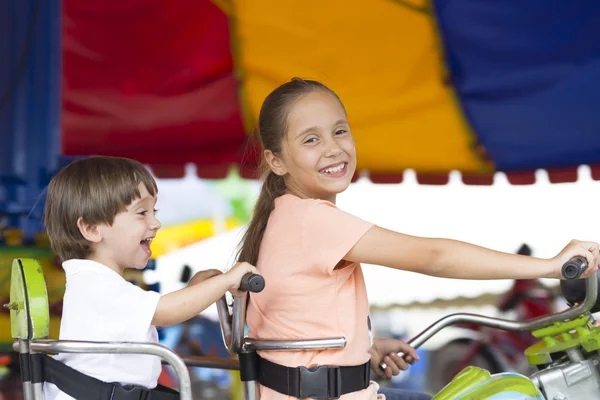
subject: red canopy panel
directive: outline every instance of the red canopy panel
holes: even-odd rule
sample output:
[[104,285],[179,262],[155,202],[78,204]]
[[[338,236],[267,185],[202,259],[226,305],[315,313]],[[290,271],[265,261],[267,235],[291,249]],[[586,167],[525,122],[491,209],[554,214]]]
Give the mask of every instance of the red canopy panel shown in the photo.
[[204,165],[236,163],[241,161],[246,136],[242,121],[238,95],[238,85],[234,75],[227,16],[210,1],[132,0],[105,3],[94,0],[64,0],[63,43],[63,121],[62,151],[64,155],[90,155],[90,147],[97,154],[130,157],[146,163],[170,165],[186,162],[196,162]]

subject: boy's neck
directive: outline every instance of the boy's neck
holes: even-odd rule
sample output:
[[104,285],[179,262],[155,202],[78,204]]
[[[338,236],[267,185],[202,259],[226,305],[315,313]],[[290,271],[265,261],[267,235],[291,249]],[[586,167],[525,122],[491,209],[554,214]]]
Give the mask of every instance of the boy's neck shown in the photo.
[[101,264],[114,271],[121,276],[123,276],[124,270],[124,268],[119,267],[117,264],[109,260],[104,259],[94,254],[92,254],[85,259],[96,262]]

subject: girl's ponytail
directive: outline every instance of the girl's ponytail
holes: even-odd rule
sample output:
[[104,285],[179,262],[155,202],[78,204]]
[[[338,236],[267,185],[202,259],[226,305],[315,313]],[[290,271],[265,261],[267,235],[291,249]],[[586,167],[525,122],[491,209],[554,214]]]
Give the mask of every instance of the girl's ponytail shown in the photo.
[[242,239],[242,245],[238,257],[238,261],[244,261],[256,265],[261,244],[270,214],[274,207],[274,202],[276,198],[284,194],[286,190],[285,182],[283,177],[276,174],[269,170],[266,174],[254,211],[253,216],[245,233]]

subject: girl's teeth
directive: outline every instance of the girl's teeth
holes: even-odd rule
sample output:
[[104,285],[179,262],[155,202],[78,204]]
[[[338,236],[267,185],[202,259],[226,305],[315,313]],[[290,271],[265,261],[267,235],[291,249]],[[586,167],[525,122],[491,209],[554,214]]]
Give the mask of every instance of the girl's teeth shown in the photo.
[[343,163],[335,167],[324,170],[325,173],[334,173],[340,171],[345,167],[345,163]]

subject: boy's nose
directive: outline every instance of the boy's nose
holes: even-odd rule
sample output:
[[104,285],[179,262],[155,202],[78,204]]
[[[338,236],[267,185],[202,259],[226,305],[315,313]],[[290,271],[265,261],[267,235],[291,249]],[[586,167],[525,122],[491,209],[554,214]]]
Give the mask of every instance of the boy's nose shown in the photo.
[[155,217],[151,220],[150,224],[150,228],[154,230],[157,230],[161,228],[161,224],[159,220]]

